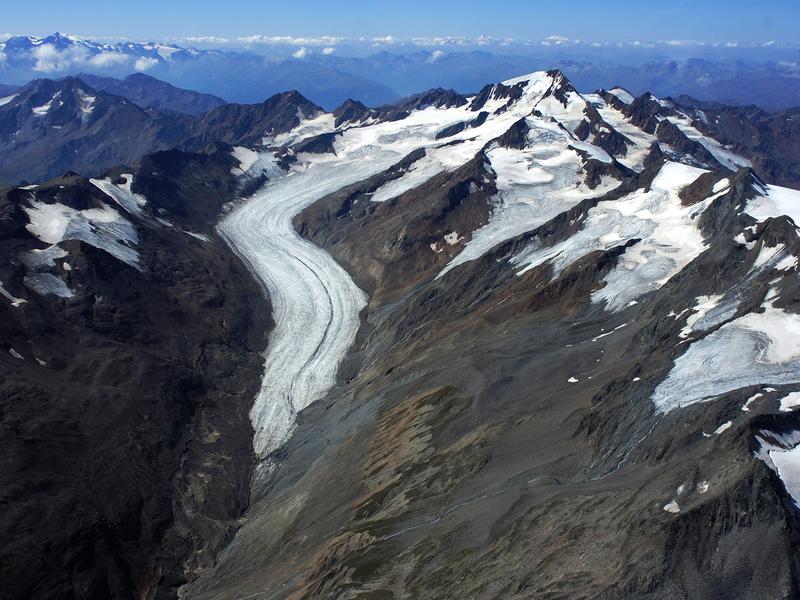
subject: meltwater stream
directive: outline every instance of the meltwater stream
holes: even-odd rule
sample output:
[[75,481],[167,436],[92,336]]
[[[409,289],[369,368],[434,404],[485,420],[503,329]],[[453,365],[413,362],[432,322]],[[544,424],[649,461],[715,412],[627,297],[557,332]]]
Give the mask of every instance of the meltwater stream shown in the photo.
[[359,325],[359,313],[366,304],[367,296],[352,280],[347,272],[324,250],[298,235],[292,225],[292,217],[319,199],[345,186],[362,180],[386,168],[396,157],[370,160],[336,161],[315,163],[269,182],[227,216],[219,225],[220,234],[244,260],[269,293],[275,324],[265,356],[265,370],[261,387],[250,414],[254,429],[254,448],[258,458],[264,458],[283,443],[291,433],[297,412],[323,396],[334,383],[340,362],[355,338]]

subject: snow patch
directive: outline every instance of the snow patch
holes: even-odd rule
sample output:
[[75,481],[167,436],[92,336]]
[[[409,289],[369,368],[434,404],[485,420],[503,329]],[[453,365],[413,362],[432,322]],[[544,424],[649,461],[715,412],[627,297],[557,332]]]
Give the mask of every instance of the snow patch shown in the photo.
[[791,412],[795,407],[800,406],[800,392],[792,392],[780,399],[780,411],[785,412]]
[[86,118],[93,113],[95,107],[96,97],[90,95],[78,88],[77,92],[79,103],[79,109],[85,118]]
[[456,231],[450,233],[445,235],[444,238],[445,242],[449,245],[455,245],[463,239]]
[[11,305],[14,307],[18,307],[27,301],[24,299],[18,298],[14,296],[9,292],[6,289],[3,285],[2,281],[0,281],[0,294],[5,298],[10,301]]
[[[246,173],[259,159],[259,153],[245,147],[237,146],[232,149],[231,155],[239,162],[239,170]],[[231,173],[236,174],[235,169],[233,169]]]
[[763,397],[763,393],[758,392],[746,400],[744,404],[740,409],[745,412],[750,412],[750,406],[753,402],[759,398]]
[[756,438],[760,446],[755,455],[777,474],[782,481],[786,490],[792,498],[797,508],[800,508],[800,431],[796,430],[785,434],[779,434],[769,431],[762,431]]
[[730,181],[728,178],[724,178],[719,181],[715,183],[711,191],[715,194],[726,190],[730,187]]
[[[40,117],[47,115],[51,109],[54,102],[60,97],[61,93],[60,91],[57,91],[46,104],[36,107],[32,107],[32,112],[35,116]],[[59,105],[64,103],[59,101],[60,103]]]
[[634,96],[624,89],[619,87],[616,87],[609,90],[610,93],[615,96],[624,103],[629,105],[633,103],[635,100]]
[[59,203],[49,204],[33,200],[30,207],[24,208],[30,222],[25,228],[39,239],[51,245],[66,240],[77,239],[110,253],[116,258],[141,271],[138,261],[138,253],[135,246],[138,241],[138,235],[133,225],[110,206],[104,205],[100,208],[77,210]]
[[724,432],[728,430],[732,425],[732,421],[727,421],[721,425],[713,432],[715,435],[719,435]]
[[73,292],[62,279],[50,273],[31,273],[25,275],[23,282],[26,287],[38,294],[43,295],[54,295],[61,298],[70,298],[74,295]]
[[778,186],[768,185],[764,193],[748,201],[745,211],[759,222],[763,222],[769,218],[785,215],[791,218],[796,225],[800,225],[800,191]]
[[112,199],[131,215],[142,216],[143,208],[147,203],[146,198],[142,195],[132,192],[131,188],[133,181],[133,174],[123,174],[119,176],[125,182],[121,184],[114,184],[109,177],[103,180],[95,179],[90,179],[90,182]]
[[679,337],[686,338],[693,332],[695,325],[705,317],[707,313],[718,307],[724,295],[713,295],[709,296],[700,296],[696,298],[696,304],[691,315],[687,318],[686,325],[679,334]]

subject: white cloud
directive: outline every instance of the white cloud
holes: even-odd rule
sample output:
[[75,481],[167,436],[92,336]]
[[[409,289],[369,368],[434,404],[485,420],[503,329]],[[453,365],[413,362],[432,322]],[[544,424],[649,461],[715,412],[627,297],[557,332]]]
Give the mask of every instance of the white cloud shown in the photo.
[[230,39],[212,35],[206,36],[189,36],[174,38],[174,40],[180,43],[197,44],[226,44],[230,43]]
[[341,42],[344,38],[332,36],[310,37],[276,36],[269,36],[258,34],[248,36],[241,36],[237,38],[238,42],[246,44],[292,45],[297,46],[332,46]]
[[158,59],[150,57],[141,57],[135,61],[134,68],[138,71],[144,71],[158,65]]
[[394,36],[388,35],[389,36],[377,37],[372,38],[372,42],[375,44],[382,44],[393,45],[399,41]]
[[323,48],[322,53],[325,55],[330,55],[334,53],[336,48],[328,46],[330,47],[327,47]]
[[82,45],[75,45],[69,46],[62,50],[58,50],[53,44],[40,44],[32,49],[32,56],[35,61],[33,69],[39,72],[56,72],[68,70],[74,66],[87,65],[100,68],[105,68],[130,62],[130,57],[120,52],[114,51],[102,51],[92,56],[88,48]]
[[436,50],[431,53],[431,54],[427,62],[431,63],[435,62],[444,56],[445,54],[446,53],[441,50]]
[[0,43],[6,41],[12,37],[13,37],[13,34],[9,33],[0,33]]
[[88,62],[92,65],[101,68],[105,68],[128,63],[130,59],[127,55],[119,52],[101,52],[101,53],[91,57]]
[[306,47],[303,46],[293,53],[292,55],[294,58],[301,59],[306,57],[310,54]]
[[691,40],[665,40],[658,43],[660,43],[667,46],[678,47],[694,46],[699,45],[703,45],[702,43]]
[[572,39],[564,36],[558,35],[552,35],[545,38],[541,43],[545,46],[555,45],[562,46],[560,45],[580,44],[583,42],[579,39]]
[[57,50],[52,44],[42,44],[32,49],[32,54],[35,61],[34,70],[40,72],[64,71],[74,64],[86,63],[88,57],[88,51],[85,47],[79,46],[72,46],[68,47],[62,51]]

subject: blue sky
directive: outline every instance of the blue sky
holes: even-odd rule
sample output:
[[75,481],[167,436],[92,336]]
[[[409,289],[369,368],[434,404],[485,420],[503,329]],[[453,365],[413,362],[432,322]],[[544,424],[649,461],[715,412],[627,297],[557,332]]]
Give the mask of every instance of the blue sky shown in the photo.
[[639,2],[616,0],[461,0],[457,2],[440,2],[428,0],[271,1],[226,0],[210,2],[194,0],[138,0],[114,5],[105,0],[75,0],[66,4],[61,0],[37,0],[35,11],[25,2],[10,2],[3,6],[0,33],[29,33],[41,35],[58,31],[83,35],[129,37],[133,39],[161,39],[169,37],[213,35],[233,38],[256,33],[269,35],[366,37],[392,35],[403,38],[418,36],[490,36],[534,41],[553,34],[592,41],[671,40],[675,39],[714,42],[736,41],[755,42],[763,41],[800,42],[800,0],[669,0]]

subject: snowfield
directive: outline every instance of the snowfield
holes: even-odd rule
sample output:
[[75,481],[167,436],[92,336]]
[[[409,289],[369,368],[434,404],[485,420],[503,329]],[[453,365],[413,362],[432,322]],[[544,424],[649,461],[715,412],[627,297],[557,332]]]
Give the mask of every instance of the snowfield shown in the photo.
[[667,162],[653,182],[650,191],[638,190],[616,201],[603,202],[591,209],[582,229],[554,247],[534,244],[511,260],[521,274],[547,262],[552,265],[554,278],[572,263],[593,251],[607,250],[631,241],[640,240],[624,252],[616,267],[605,277],[606,286],[592,294],[595,301],[605,300],[611,310],[621,310],[638,297],[661,286],[702,252],[705,246],[695,218],[714,200],[713,196],[693,206],[683,207],[678,193],[702,174],[703,170],[678,163]]

